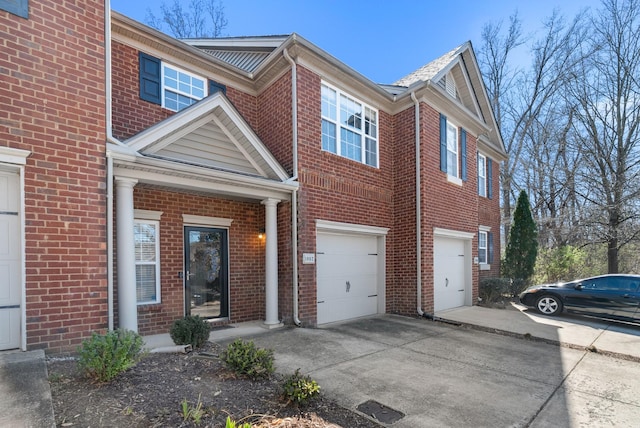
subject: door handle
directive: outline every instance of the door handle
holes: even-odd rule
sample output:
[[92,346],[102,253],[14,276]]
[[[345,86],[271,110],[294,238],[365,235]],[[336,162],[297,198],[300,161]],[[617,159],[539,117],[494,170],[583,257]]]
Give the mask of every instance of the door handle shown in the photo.
[[350,281],[346,281],[346,291],[347,293],[351,291],[350,290],[351,286]]

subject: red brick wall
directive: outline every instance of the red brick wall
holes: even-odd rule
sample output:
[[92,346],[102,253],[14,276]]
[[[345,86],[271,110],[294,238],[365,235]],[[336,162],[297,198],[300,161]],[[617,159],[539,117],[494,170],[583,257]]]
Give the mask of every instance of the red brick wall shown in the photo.
[[138,308],[139,333],[144,335],[164,333],[168,332],[173,321],[184,315],[184,281],[178,274],[184,270],[183,242],[184,232],[183,214],[225,218],[233,220],[228,233],[229,247],[229,282],[230,322],[237,322],[264,319],[265,313],[264,277],[265,241],[258,238],[258,231],[264,227],[264,207],[259,203],[240,202],[213,198],[185,193],[172,192],[139,185],[134,188],[134,208],[163,212],[160,222],[161,303],[156,305],[146,305]]
[[[422,158],[421,162],[422,180],[422,228],[423,244],[422,248],[423,258],[422,280],[423,300],[423,309],[428,312],[433,312],[433,289],[434,279],[433,266],[434,262],[433,247],[434,236],[433,231],[435,227],[473,233],[477,237],[478,227],[478,223],[476,155],[477,146],[475,137],[468,132],[467,137],[467,156],[468,178],[461,186],[448,182],[446,173],[440,170],[439,127],[439,112],[424,103],[420,105],[421,120],[421,150]],[[478,270],[475,264],[472,271],[472,303],[477,301],[477,288]],[[472,239],[472,257],[477,256],[477,238]]]
[[105,117],[104,2],[95,0],[84,1],[81,8],[74,3],[30,0],[28,20],[0,10],[0,145],[32,151],[25,169],[26,285],[27,348],[58,352],[74,350],[93,331],[107,328],[105,161]]
[[[315,253],[315,244],[316,240],[315,223],[316,219],[392,228],[393,224],[392,198],[393,154],[392,118],[383,111],[379,112],[379,133],[380,168],[374,168],[321,150],[321,82],[320,77],[299,65],[298,70],[298,97],[305,107],[298,110],[299,154],[299,174],[301,190],[299,198],[299,253]],[[317,305],[316,292],[315,265],[299,265],[300,302],[300,316],[303,323],[315,324]],[[388,259],[387,278],[393,278],[393,268]]]
[[[415,111],[413,107],[395,115],[394,152],[395,159],[394,182],[394,214],[395,220],[394,229],[392,233],[393,243],[392,259],[395,266],[395,275],[391,277],[387,276],[387,309],[391,312],[407,314],[415,314],[417,309],[416,258],[416,198],[415,147]],[[426,185],[422,182],[424,190]]]
[[493,235],[493,259],[490,270],[482,270],[478,273],[480,278],[496,277],[500,276],[501,238],[501,227],[500,196],[499,179],[500,163],[494,160],[492,163],[492,199],[482,197],[478,197],[478,221],[479,225],[487,226],[491,227],[491,232]]

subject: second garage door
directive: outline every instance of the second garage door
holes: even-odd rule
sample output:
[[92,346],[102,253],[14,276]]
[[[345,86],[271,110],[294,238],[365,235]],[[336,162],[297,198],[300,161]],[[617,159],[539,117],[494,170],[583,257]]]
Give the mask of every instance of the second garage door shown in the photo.
[[318,233],[317,238],[317,323],[322,324],[375,314],[378,312],[378,252],[377,237],[365,235],[335,233]]
[[466,275],[466,270],[465,241],[460,239],[441,237],[434,238],[434,311],[439,311],[459,307],[465,305],[467,294]]

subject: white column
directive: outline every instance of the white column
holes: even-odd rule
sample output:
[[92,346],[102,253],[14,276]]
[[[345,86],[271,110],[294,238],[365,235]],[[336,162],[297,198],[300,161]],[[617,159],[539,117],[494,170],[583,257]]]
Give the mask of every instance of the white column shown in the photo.
[[117,261],[118,312],[119,322],[119,327],[136,332],[138,331],[137,310],[136,281],[135,254],[133,189],[138,180],[115,177],[116,197]]
[[277,230],[277,204],[281,201],[274,199],[266,199],[261,202],[265,207],[265,271],[265,292],[266,308],[265,325],[269,327],[281,325],[278,316],[278,283]]

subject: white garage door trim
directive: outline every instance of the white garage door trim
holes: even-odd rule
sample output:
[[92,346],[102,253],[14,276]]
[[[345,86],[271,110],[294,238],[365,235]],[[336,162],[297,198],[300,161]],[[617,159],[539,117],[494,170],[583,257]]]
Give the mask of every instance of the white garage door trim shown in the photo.
[[439,284],[437,284],[439,274],[441,271],[442,267],[436,265],[436,259],[438,255],[438,240],[441,239],[457,240],[463,249],[464,263],[464,268],[460,275],[462,278],[464,286],[464,294],[463,305],[468,306],[472,305],[472,251],[472,242],[476,234],[472,233],[440,228],[434,228],[434,295],[434,312],[451,308],[447,307],[443,308],[442,302],[438,302],[438,296],[441,290],[438,288]]
[[[351,236],[355,238],[364,238],[368,237],[374,239],[374,242],[367,243],[361,239],[361,243],[368,245],[374,244],[372,247],[376,254],[376,270],[375,274],[376,280],[375,289],[377,294],[376,299],[376,313],[384,313],[386,301],[385,299],[386,243],[386,235],[389,229],[379,227],[346,223],[321,220],[316,220],[316,247],[321,236],[329,239],[333,235],[338,239]],[[318,313],[317,324],[326,324],[331,322],[343,320],[347,318],[334,319],[330,316],[318,306]],[[321,258],[323,255],[318,252],[317,257],[316,273],[317,287],[316,294],[318,297],[327,290],[320,290],[320,286],[318,282],[319,271],[322,267]],[[324,305],[324,299],[317,298],[317,305]]]
[[25,250],[25,218],[24,213],[25,209],[24,192],[24,167],[26,164],[26,160],[31,153],[30,151],[10,148],[6,147],[0,147],[0,171],[7,173],[18,175],[19,199],[18,205],[19,229],[18,233],[19,251],[19,271],[18,275],[20,284],[20,296],[19,321],[20,327],[18,348],[26,352],[26,294],[25,290],[26,278],[25,266],[26,262]]

